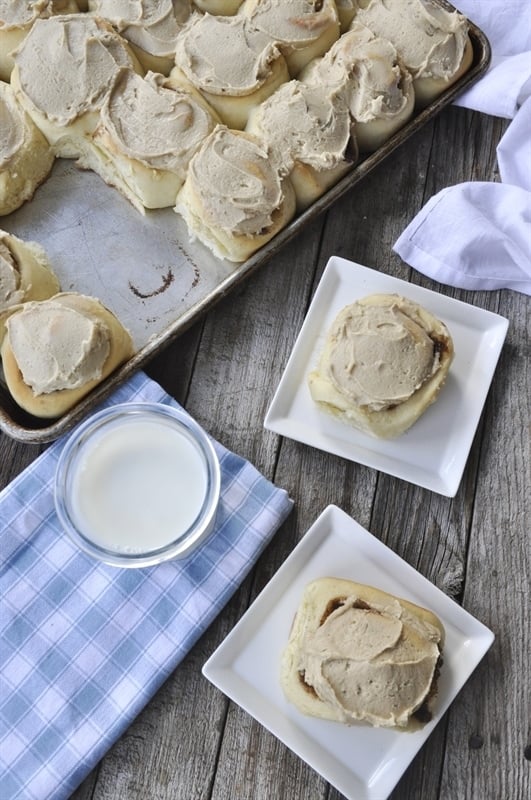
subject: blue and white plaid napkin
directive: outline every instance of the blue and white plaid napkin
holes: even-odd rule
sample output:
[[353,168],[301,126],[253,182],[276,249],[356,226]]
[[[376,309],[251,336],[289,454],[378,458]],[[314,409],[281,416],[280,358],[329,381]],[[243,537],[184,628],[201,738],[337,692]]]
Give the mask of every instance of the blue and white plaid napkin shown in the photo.
[[[275,487],[248,462],[214,442],[221,465],[221,497],[214,534],[185,560],[143,569],[120,569],[100,564],[78,550],[62,532],[54,511],[53,477],[64,439],[58,440],[0,494],[0,766],[0,796],[12,800],[55,800],[68,797],[137,715],[229,600],[291,509],[292,503],[286,492]],[[138,372],[103,405],[129,401],[177,404],[155,382]]]

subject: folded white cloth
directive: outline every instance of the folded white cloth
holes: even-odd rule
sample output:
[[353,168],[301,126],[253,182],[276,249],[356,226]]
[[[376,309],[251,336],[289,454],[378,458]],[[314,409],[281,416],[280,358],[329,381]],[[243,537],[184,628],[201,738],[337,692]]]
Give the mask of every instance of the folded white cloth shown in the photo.
[[394,248],[405,262],[439,282],[466,289],[482,288],[488,290],[507,288],[531,295],[531,213],[530,194],[519,187],[485,182],[468,182],[456,187],[446,188],[432,198],[410,224],[396,243]]
[[454,4],[469,19],[479,27],[489,40],[492,51],[492,59],[487,73],[456,100],[455,104],[496,116],[513,119],[522,101],[522,95],[530,95],[526,84],[531,78],[531,2],[527,0],[457,0]]
[[512,184],[531,192],[531,91],[530,95],[520,108],[517,116],[508,128],[497,146],[497,156],[501,179],[504,184]]
[[467,289],[492,289],[507,288],[531,295],[531,3],[527,0],[462,0],[458,8],[482,29],[490,40],[493,55],[491,68],[473,87],[457,100],[459,105],[512,120],[496,149],[502,183],[470,182],[446,188],[431,198],[407,227],[392,248],[410,266],[440,282]]

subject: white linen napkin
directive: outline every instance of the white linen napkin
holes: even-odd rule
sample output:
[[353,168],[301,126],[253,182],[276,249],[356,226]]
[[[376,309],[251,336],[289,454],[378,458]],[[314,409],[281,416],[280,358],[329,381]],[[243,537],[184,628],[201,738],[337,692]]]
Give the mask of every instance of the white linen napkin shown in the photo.
[[507,288],[531,295],[531,3],[527,0],[462,0],[457,7],[488,36],[492,50],[492,63],[486,74],[455,102],[459,105],[512,120],[496,149],[502,183],[470,182],[444,189],[430,199],[394,243],[393,250],[410,266],[440,282],[467,289],[492,289]]
[[522,101],[522,96],[529,96],[529,86],[526,90],[526,83],[531,77],[531,2],[527,0],[457,0],[454,4],[469,19],[479,27],[489,40],[492,51],[491,63],[485,75],[455,101],[457,105],[493,115],[513,119]]

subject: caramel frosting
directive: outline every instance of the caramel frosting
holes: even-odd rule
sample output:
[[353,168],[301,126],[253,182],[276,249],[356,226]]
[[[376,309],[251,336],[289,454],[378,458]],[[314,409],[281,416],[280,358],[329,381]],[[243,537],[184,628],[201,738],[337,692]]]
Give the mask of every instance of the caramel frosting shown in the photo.
[[435,626],[411,613],[391,597],[384,603],[368,602],[352,595],[342,601],[315,630],[308,630],[300,646],[298,670],[322,702],[332,707],[341,721],[348,723],[363,720],[377,726],[406,726],[411,716],[423,703],[430,692],[440,654],[439,645],[441,635]]
[[13,65],[12,53],[20,44],[31,27],[38,18],[45,18],[54,14],[76,12],[80,11],[75,0],[0,0],[0,80],[9,80]]
[[253,93],[268,80],[272,63],[279,58],[280,54],[274,42],[264,33],[254,28],[245,16],[218,16],[195,14],[178,39],[175,62],[190,82],[197,88],[216,95],[244,96]]
[[0,311],[5,309],[14,304],[22,302],[24,295],[24,291],[21,287],[21,277],[18,264],[13,252],[8,245],[7,237],[0,233]]
[[320,37],[333,26],[338,26],[337,10],[334,2],[327,0],[245,0],[241,9],[241,13],[246,14],[254,26],[268,35],[270,39],[284,45],[295,45],[299,47],[313,42]]
[[169,57],[173,59],[177,38],[191,12],[191,0],[89,0],[89,9],[97,15],[109,20],[122,36],[141,50],[158,57]]
[[344,96],[323,85],[307,85],[294,79],[279,88],[274,94],[260,105],[252,117],[250,128],[262,137],[275,155],[282,173],[288,174],[297,160],[307,164],[317,170],[330,169],[343,162],[351,133],[351,122]]
[[304,80],[312,82],[321,82],[344,89],[347,93],[350,112],[356,121],[365,123],[376,119],[391,118],[401,114],[411,101],[411,75],[400,65],[396,49],[390,41],[374,34],[369,28],[354,22],[350,29],[334,44],[321,60],[315,60],[305,74]]
[[0,30],[27,29],[34,23],[36,19],[50,16],[54,14],[75,12],[80,11],[75,0],[0,0]]
[[372,411],[380,411],[406,402],[439,368],[439,353],[430,337],[428,328],[416,305],[396,295],[394,301],[388,305],[368,304],[358,302],[345,307],[336,318],[330,330],[320,366],[320,372],[328,378],[336,390],[354,405],[366,407]]
[[253,236],[265,230],[271,225],[274,211],[280,207],[283,197],[281,178],[271,159],[267,147],[256,139],[241,132],[233,131],[219,124],[190,161],[187,180],[188,186],[200,200],[201,211],[206,225],[234,234]]
[[102,376],[104,365],[110,352],[110,333],[106,325],[94,315],[83,313],[61,301],[59,296],[43,302],[28,302],[6,320],[11,349],[26,385],[30,387],[35,395],[47,394],[58,390],[78,388],[92,380],[97,380]]
[[132,67],[133,61],[124,41],[112,28],[109,22],[85,14],[74,14],[57,16],[36,21],[20,47],[14,55],[19,89],[37,111],[57,125],[65,127],[87,112],[99,110],[120,68],[125,66]]
[[0,85],[0,171],[8,168],[23,146],[25,141],[25,127],[24,112],[17,103],[9,85],[2,82]]
[[102,126],[113,141],[114,148],[130,158],[154,169],[172,171],[184,180],[190,158],[217,123],[204,103],[182,89],[168,88],[166,80],[162,75],[150,72],[143,78],[130,70],[123,70],[102,109]]
[[450,11],[429,0],[403,0],[391,3],[384,0],[371,0],[366,8],[360,8],[356,16],[355,21],[367,26],[376,34],[392,41],[413,78],[428,77],[437,79],[450,80],[460,68],[468,41],[468,28],[466,18],[456,11]]
[[23,28],[29,26],[38,18],[49,11],[52,5],[51,0],[11,0],[0,0],[0,28],[4,29],[17,28]]

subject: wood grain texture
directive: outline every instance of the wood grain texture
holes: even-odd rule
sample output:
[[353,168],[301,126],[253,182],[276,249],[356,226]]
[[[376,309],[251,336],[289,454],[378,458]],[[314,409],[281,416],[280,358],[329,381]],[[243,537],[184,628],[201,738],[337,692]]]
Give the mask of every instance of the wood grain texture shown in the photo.
[[[73,796],[71,800],[340,800],[341,794],[200,675],[202,666],[325,507],[332,502],[338,505],[445,592],[495,631],[496,642],[392,793],[392,800],[523,800],[531,794],[525,748],[529,743],[529,632],[530,422],[529,298],[512,292],[468,292],[439,285],[413,271],[392,252],[392,245],[411,218],[439,189],[467,180],[497,180],[496,147],[506,122],[451,106],[421,130],[270,261],[151,362],[147,372],[184,405],[209,432],[229,448],[252,461],[263,474],[288,490],[296,504],[292,513],[226,608],[140,715]],[[342,256],[508,317],[510,328],[456,497],[450,499],[265,431],[262,423],[327,260],[332,255]],[[36,447],[16,443],[1,437],[0,479],[4,486],[39,453]]]

